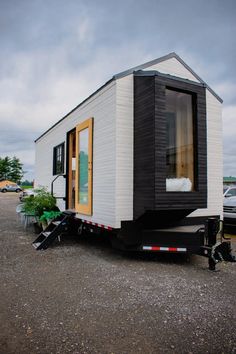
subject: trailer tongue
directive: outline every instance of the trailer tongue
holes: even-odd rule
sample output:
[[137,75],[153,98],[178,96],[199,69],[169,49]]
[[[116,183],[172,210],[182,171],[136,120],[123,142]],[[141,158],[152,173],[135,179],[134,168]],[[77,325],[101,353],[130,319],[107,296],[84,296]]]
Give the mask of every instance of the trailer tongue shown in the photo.
[[209,217],[204,223],[195,225],[180,225],[176,222],[177,226],[168,227],[165,220],[161,227],[152,228],[147,228],[148,223],[138,223],[124,224],[112,244],[117,248],[125,250],[152,252],[164,252],[188,254],[194,254],[207,257],[209,261],[209,270],[215,270],[216,264],[221,261],[235,262],[236,260],[232,254],[230,238],[225,238],[224,231],[224,226],[222,221],[215,217]]
[[155,251],[164,252],[185,253],[201,255],[208,258],[210,270],[215,270],[216,264],[221,261],[236,262],[236,258],[232,254],[230,239],[226,239],[224,236],[223,223],[216,218],[208,218],[205,225],[190,225],[165,228],[154,230],[145,230],[143,234],[145,242],[141,247],[141,251]]

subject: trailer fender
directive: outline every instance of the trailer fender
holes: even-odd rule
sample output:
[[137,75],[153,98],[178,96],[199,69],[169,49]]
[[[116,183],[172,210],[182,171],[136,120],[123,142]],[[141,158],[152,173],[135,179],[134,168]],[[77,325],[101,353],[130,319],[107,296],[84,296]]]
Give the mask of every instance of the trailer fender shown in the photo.
[[142,241],[142,229],[141,225],[137,222],[129,221],[125,221],[121,223],[121,228],[119,231],[116,237],[126,245],[129,246],[141,245]]

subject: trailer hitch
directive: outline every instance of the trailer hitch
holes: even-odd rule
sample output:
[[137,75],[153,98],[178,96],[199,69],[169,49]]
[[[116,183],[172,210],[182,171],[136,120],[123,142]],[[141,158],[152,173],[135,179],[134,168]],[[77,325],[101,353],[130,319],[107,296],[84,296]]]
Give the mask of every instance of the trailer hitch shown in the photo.
[[[206,223],[205,228],[205,240],[206,244],[201,247],[202,255],[208,257],[209,270],[215,270],[216,264],[222,261],[232,262],[236,262],[236,258],[232,254],[231,244],[230,241],[226,241],[222,242],[222,239],[224,239],[224,233],[223,222],[216,218],[209,218]],[[221,241],[217,243],[217,235],[220,229],[220,225],[222,230],[221,235]]]
[[230,242],[223,242],[218,244],[217,244],[212,247],[211,255],[209,258],[209,269],[211,270],[215,270],[215,266],[218,262],[223,261],[232,262],[236,262],[236,260],[235,256],[232,255],[232,251],[231,247]]

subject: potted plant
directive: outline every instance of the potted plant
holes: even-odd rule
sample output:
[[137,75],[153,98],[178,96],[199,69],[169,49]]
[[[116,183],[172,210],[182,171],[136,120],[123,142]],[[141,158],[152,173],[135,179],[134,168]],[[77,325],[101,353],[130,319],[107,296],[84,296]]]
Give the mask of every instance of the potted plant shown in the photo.
[[39,218],[41,219],[39,219],[42,224],[42,226],[43,228],[48,226],[51,222],[62,214],[60,211],[52,210],[50,211],[44,211],[42,216]]
[[47,191],[45,187],[41,187],[43,188],[35,189],[35,195],[31,195],[28,197],[24,198],[22,211],[27,215],[33,216],[38,220],[37,224],[38,224],[42,227],[44,223],[44,221],[48,219],[48,220],[53,216],[52,214],[43,216],[45,212],[57,212],[58,214],[59,210],[56,204],[56,199]]

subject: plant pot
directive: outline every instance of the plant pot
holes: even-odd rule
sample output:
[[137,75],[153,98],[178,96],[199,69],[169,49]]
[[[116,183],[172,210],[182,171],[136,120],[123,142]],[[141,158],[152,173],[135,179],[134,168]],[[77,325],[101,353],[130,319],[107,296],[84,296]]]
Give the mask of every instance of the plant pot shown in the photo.
[[41,221],[42,229],[43,230],[45,230],[46,229],[48,225],[46,221]]
[[41,224],[37,223],[39,222],[34,222],[36,223],[33,223],[34,231],[35,234],[40,234],[43,230]]

